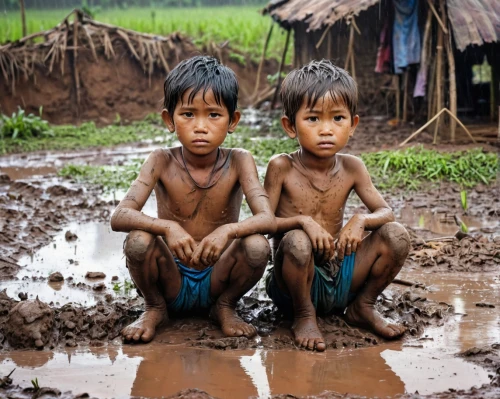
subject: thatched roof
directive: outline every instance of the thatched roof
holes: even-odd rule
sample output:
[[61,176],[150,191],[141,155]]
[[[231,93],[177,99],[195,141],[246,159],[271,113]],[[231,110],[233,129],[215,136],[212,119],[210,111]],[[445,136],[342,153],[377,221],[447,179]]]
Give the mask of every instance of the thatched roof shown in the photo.
[[317,0],[313,1],[307,0],[272,0],[264,10],[265,15],[267,13],[282,26],[288,30],[293,23],[300,22],[307,23],[309,31],[321,29],[327,26],[332,25],[339,20],[344,18],[348,18],[353,15],[357,15],[362,11],[378,3],[381,0]]
[[[348,19],[377,4],[381,0],[272,0],[263,11],[268,14],[284,28],[289,30],[294,23],[303,22],[308,26],[308,31],[318,30],[334,24],[341,19]],[[469,45],[480,45],[493,42],[500,41],[500,0],[447,0],[448,14],[452,27],[457,48],[462,51]]]
[[462,51],[469,45],[481,45],[485,43],[500,41],[500,1],[496,0],[447,0],[448,14],[453,30],[455,42],[458,49]]

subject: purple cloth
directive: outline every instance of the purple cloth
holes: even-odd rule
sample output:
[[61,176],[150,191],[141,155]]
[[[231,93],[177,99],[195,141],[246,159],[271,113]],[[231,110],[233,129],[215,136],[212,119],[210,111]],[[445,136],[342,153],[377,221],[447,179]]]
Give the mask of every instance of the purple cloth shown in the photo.
[[396,74],[401,74],[405,68],[412,64],[420,63],[421,44],[420,34],[418,24],[418,0],[393,0],[395,11],[395,15],[393,29],[393,47],[394,69]]

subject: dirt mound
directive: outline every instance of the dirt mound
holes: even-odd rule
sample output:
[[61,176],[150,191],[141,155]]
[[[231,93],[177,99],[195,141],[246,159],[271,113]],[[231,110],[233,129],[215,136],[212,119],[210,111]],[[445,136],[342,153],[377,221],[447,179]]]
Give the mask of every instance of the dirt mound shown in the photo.
[[[163,85],[166,74],[182,60],[201,53],[214,55],[234,70],[239,79],[241,92],[240,105],[248,106],[254,101],[253,94],[257,77],[257,64],[236,50],[212,44],[205,50],[198,48],[188,39],[177,33],[165,37],[141,33],[97,22],[86,17],[81,11],[74,10],[75,22],[68,20],[69,16],[53,29],[30,36],[0,48],[0,90],[0,113],[11,114],[20,106],[28,112],[37,113],[42,105],[44,118],[53,123],[78,123],[91,120],[100,125],[111,124],[119,114],[122,121],[142,120],[147,114],[162,110]],[[260,87],[269,91],[266,75],[277,72],[276,61],[266,61],[260,76]],[[34,36],[45,39],[42,43],[30,44]],[[234,53],[239,54],[238,62],[234,61]]]
[[468,361],[472,362],[481,366],[490,371],[491,371],[490,378],[492,379],[491,384],[496,387],[500,387],[500,343],[496,343],[489,346],[481,347],[474,347],[467,350],[457,355]]
[[414,267],[419,266],[432,269],[432,271],[473,272],[488,272],[498,270],[500,263],[500,237],[489,238],[482,235],[466,236],[461,240],[455,237],[445,241],[435,241],[431,239],[428,242],[417,238],[413,240],[412,250],[408,257],[410,265]]
[[51,334],[54,321],[54,312],[48,305],[42,302],[38,298],[35,300],[29,300],[20,302],[11,309],[5,325],[5,335],[10,346],[17,348],[34,348],[41,349],[51,341]]

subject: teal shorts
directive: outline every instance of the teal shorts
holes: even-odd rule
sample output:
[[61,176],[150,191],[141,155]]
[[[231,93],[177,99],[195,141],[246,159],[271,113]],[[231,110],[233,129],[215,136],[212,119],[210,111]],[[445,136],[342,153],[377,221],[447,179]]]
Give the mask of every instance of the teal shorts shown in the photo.
[[189,268],[184,265],[177,259],[175,259],[179,271],[181,275],[181,288],[175,300],[166,306],[168,310],[177,314],[207,310],[215,303],[210,294],[211,284],[211,275],[214,267],[208,267],[201,271]]
[[[338,273],[333,277],[328,274],[323,267],[315,266],[314,275],[311,288],[311,300],[316,310],[318,315],[327,315],[331,313],[335,310],[344,310],[354,298],[356,294],[350,294],[350,289],[353,275],[355,258],[355,252],[350,255],[345,257],[340,266]],[[288,318],[293,318],[293,305],[291,297],[280,290],[276,281],[273,268],[266,277],[266,291],[268,295],[281,312]]]

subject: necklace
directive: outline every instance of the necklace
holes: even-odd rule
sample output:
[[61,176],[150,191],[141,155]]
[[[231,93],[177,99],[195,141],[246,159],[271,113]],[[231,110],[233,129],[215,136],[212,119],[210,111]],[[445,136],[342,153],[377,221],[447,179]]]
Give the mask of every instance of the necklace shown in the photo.
[[195,185],[197,187],[201,189],[207,189],[213,186],[217,181],[211,184],[210,183],[216,169],[216,166],[219,160],[220,152],[220,148],[217,149],[217,153],[215,162],[211,172],[208,178],[208,183],[206,186],[202,186],[198,184],[189,171],[183,153],[183,147],[181,147],[181,156],[183,163],[184,166],[187,173]]

